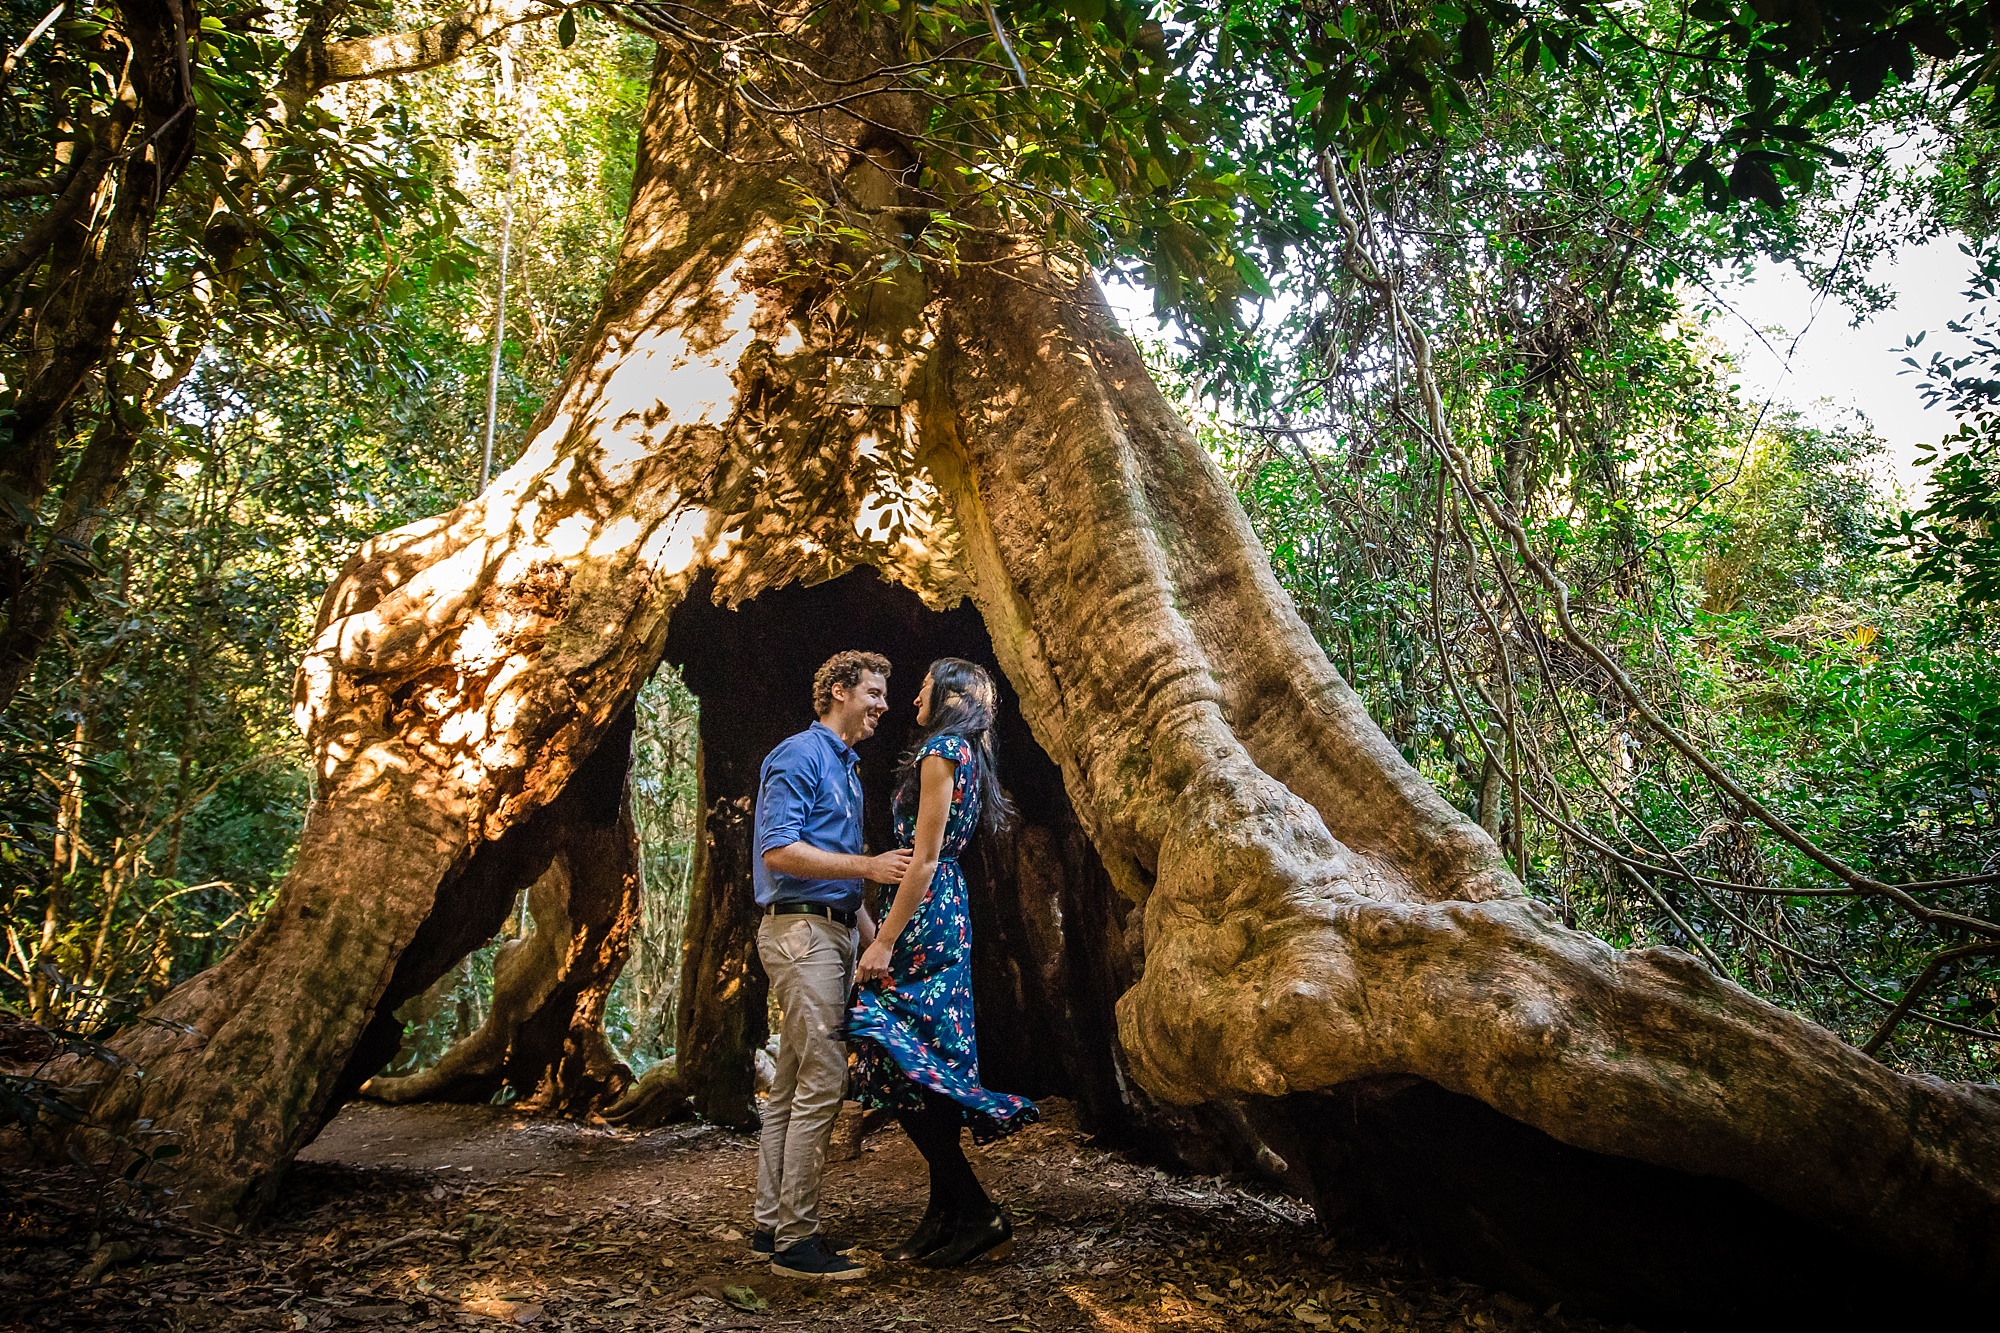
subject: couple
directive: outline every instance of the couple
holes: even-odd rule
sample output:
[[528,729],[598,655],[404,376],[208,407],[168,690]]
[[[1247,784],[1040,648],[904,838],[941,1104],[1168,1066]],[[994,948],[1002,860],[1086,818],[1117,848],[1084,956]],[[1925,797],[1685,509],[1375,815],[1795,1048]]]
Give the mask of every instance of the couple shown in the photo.
[[[771,1255],[774,1274],[811,1279],[851,1280],[868,1272],[819,1229],[819,1194],[829,1140],[849,1078],[844,1038],[857,1048],[856,1096],[864,1107],[892,1111],[930,1166],[930,1203],[915,1233],[883,1258],[944,1268],[1008,1255],[1012,1226],[984,1192],[960,1146],[961,1127],[983,1143],[1035,1120],[1033,1103],[980,1086],[974,1033],[967,888],[957,860],[977,830],[996,831],[1012,814],[1000,788],[991,739],[998,699],[993,679],[976,664],[950,657],[932,663],[915,701],[920,738],[900,764],[892,802],[898,849],[864,856],[856,744],[872,735],[886,708],[890,662],[876,653],[841,652],[820,667],[813,682],[814,724],[776,746],[762,765],[755,815],[753,864],[759,952],[782,1016],[776,1070],[762,1127],[753,1249]],[[878,929],[862,904],[864,879],[898,886]]]

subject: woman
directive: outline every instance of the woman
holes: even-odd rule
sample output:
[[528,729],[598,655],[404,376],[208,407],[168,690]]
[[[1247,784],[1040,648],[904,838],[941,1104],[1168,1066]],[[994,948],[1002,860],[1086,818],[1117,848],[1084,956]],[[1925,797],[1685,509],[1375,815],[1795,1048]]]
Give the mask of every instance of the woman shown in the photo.
[[977,828],[995,833],[1012,814],[1000,788],[990,737],[998,695],[989,673],[967,661],[947,657],[932,663],[917,699],[917,723],[926,730],[900,766],[893,807],[898,845],[912,847],[913,858],[874,940],[856,966],[862,988],[849,1018],[848,1035],[856,1047],[858,1099],[865,1107],[892,1110],[930,1166],[930,1203],[916,1232],[885,1258],[942,1267],[1005,1257],[1011,1250],[1011,1225],[982,1189],[960,1147],[960,1129],[969,1125],[977,1142],[988,1142],[1038,1118],[1029,1100],[985,1089],[979,1084],[970,969],[970,930],[966,884],[957,861]]

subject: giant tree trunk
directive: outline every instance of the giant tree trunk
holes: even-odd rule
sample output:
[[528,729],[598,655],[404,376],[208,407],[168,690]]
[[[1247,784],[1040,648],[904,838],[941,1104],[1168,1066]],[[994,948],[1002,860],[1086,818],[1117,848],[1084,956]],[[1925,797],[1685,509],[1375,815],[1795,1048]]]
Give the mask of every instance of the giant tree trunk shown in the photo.
[[[142,1121],[181,1138],[177,1186],[208,1213],[225,1217],[267,1203],[291,1157],[396,1049],[394,1010],[496,931],[520,890],[541,876],[565,816],[559,794],[592,776],[586,763],[660,657],[670,612],[705,569],[725,600],[872,561],[940,595],[957,578],[943,516],[917,513],[898,541],[875,541],[856,520],[863,507],[913,480],[880,460],[905,455],[915,413],[822,404],[828,326],[838,327],[836,352],[863,345],[908,360],[928,341],[917,284],[873,292],[867,318],[835,318],[825,294],[792,277],[781,231],[793,196],[779,172],[789,160],[748,132],[702,81],[660,64],[643,129],[626,240],[586,349],[522,458],[472,503],[365,543],[323,600],[317,637],[299,672],[296,714],[316,758],[315,793],[295,863],[268,915],[225,961],[180,987],[111,1044],[125,1064],[77,1071],[102,1134]],[[881,197],[890,177],[858,151],[834,164],[851,189]]]
[[1990,1290],[2000,1277],[2000,1089],[1898,1075],[1807,1021],[1758,999],[1670,948],[1620,952],[1560,925],[1550,908],[1526,897],[1484,832],[1445,803],[1399,756],[1318,650],[1274,578],[1223,479],[1161,397],[1095,291],[1070,289],[1026,265],[978,271],[954,289],[945,339],[951,353],[935,390],[933,472],[945,479],[977,570],[975,595],[1039,738],[1059,758],[1098,852],[1145,912],[1144,974],[1118,1004],[1121,1043],[1141,1084],[1172,1101],[1285,1096],[1412,1074],[1582,1149],[1738,1183],[1865,1250]]
[[[1117,1040],[1086,1070],[1113,1103],[1243,1102],[1251,1119],[1310,1147],[1361,1123],[1363,1093],[1425,1082],[1583,1159],[1650,1164],[1677,1178],[1714,1179],[1900,1268],[1992,1290],[2000,1271],[2000,1092],[1900,1075],[1669,950],[1613,951],[1523,895],[1487,835],[1444,803],[1381,735],[1295,615],[1223,478],[1155,388],[1093,286],[999,245],[937,292],[906,276],[854,310],[791,269],[781,238],[794,162],[664,60],[648,112],[625,246],[587,350],[523,456],[479,501],[368,543],[329,593],[300,681],[299,714],[319,761],[318,790],[296,865],[269,917],[228,960],[179,989],[115,1045],[146,1077],[109,1079],[94,1108],[112,1126],[142,1117],[185,1138],[179,1185],[217,1216],[262,1204],[289,1158],[394,1047],[393,1010],[499,924],[492,904],[547,865],[526,854],[667,645],[669,618],[693,586],[722,605],[869,565],[940,607],[968,588],[1035,741],[1061,775],[1062,814],[1012,846],[1013,964],[1071,1006],[1077,1033],[1116,999]],[[718,1115],[742,1107],[757,988],[718,855],[740,837],[740,793],[710,787],[704,932],[691,931],[689,1017],[699,1034],[723,1031],[700,1012],[733,976],[741,1022],[689,1061]],[[865,133],[828,113],[826,170],[854,198],[895,203],[901,107],[879,98]],[[835,403],[823,388],[827,356],[861,353],[900,368],[901,406]],[[1051,922],[1033,901],[1054,860],[1091,906],[1083,924]],[[830,67],[854,67],[853,34],[827,23]],[[1094,941],[1057,957],[1034,940],[1064,928]],[[879,519],[885,502],[908,508],[900,533]]]

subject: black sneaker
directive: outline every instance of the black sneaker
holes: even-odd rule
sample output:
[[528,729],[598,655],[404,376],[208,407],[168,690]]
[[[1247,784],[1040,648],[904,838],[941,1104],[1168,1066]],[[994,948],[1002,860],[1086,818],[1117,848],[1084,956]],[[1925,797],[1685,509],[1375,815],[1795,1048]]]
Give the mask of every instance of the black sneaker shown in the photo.
[[[772,1231],[756,1229],[750,1241],[752,1253],[769,1256],[775,1252],[775,1235]],[[824,1249],[836,1254],[847,1254],[857,1247],[859,1242],[836,1238],[822,1232],[816,1237]]]
[[845,1281],[862,1279],[869,1272],[865,1267],[821,1246],[819,1237],[813,1236],[774,1254],[770,1269],[775,1275],[812,1280]]

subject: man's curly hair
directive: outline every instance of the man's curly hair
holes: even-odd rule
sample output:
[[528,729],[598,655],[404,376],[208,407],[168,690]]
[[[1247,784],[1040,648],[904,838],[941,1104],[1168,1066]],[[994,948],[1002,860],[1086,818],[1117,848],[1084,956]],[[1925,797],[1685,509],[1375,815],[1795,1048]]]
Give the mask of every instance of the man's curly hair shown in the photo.
[[817,669],[813,683],[813,705],[815,716],[824,716],[833,706],[833,691],[834,687],[851,688],[857,685],[864,673],[873,672],[887,678],[892,670],[888,658],[876,653],[850,650],[837,653]]

